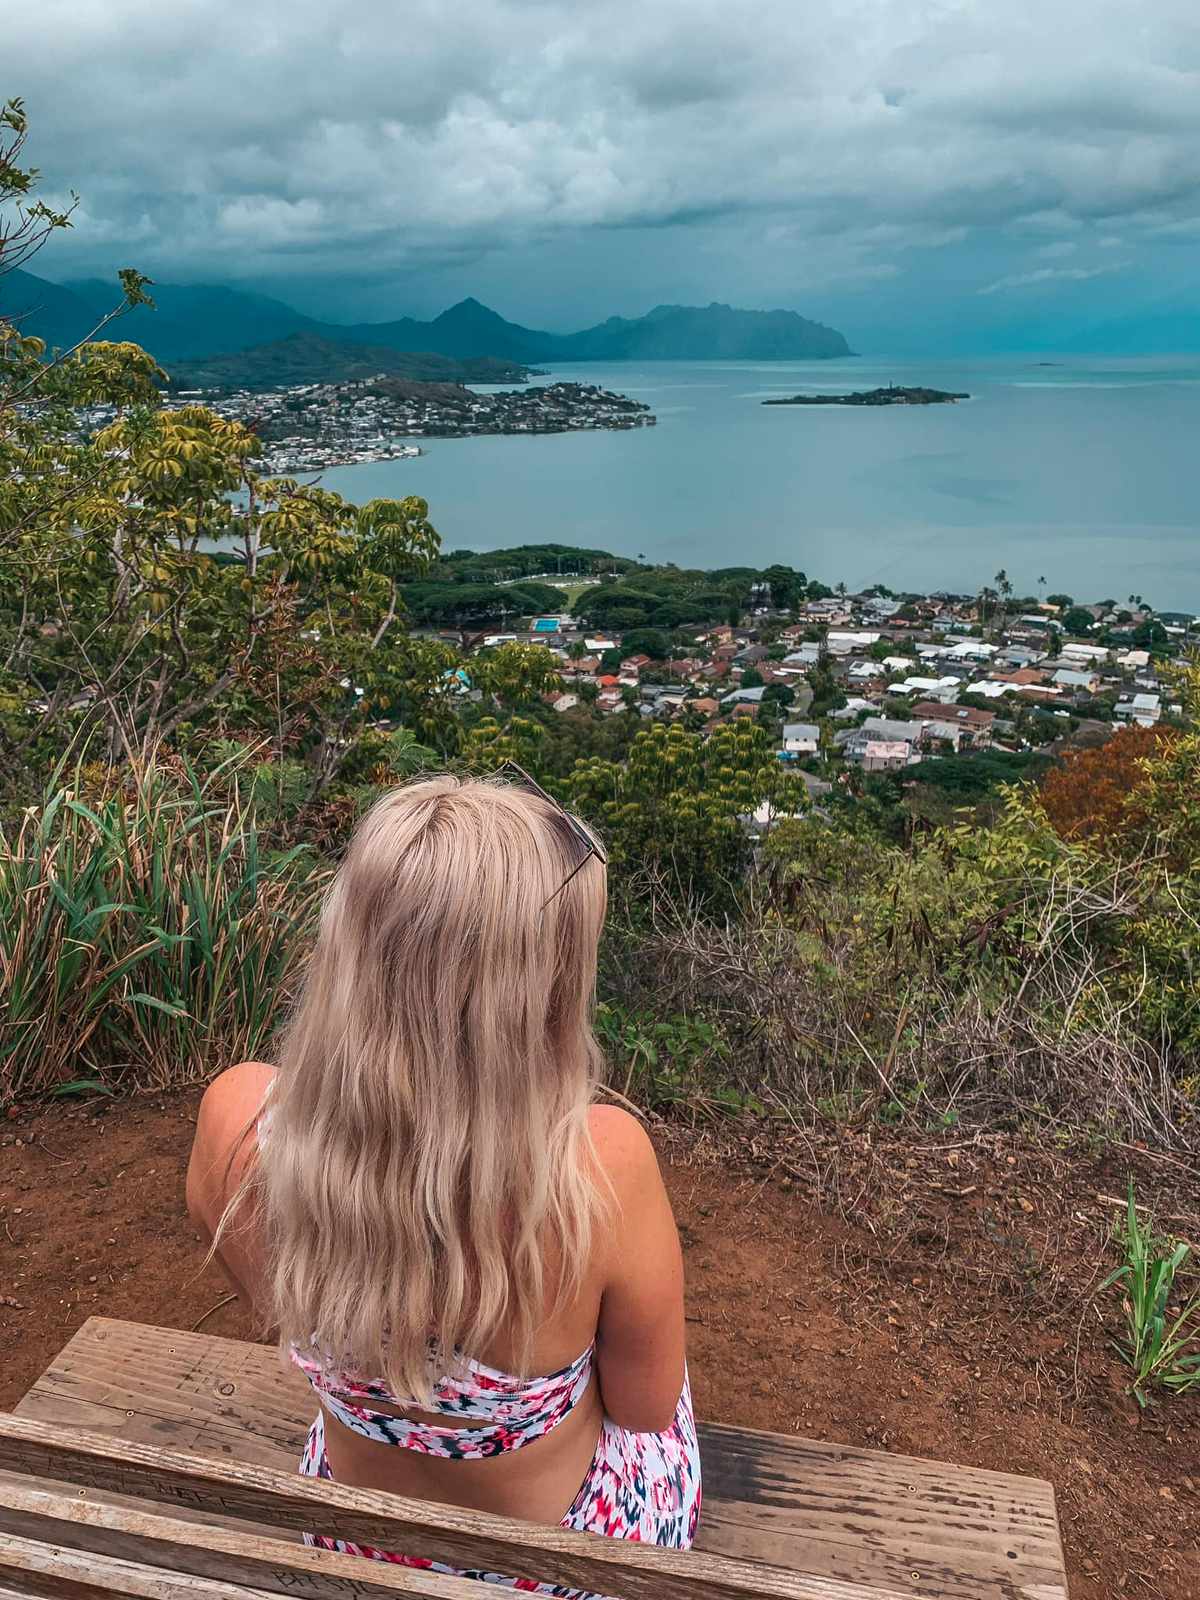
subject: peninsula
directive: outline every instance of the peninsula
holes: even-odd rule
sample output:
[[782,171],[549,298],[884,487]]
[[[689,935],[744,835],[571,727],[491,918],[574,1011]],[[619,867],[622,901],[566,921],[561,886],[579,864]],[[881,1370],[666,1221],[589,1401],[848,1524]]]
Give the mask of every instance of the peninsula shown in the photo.
[[[424,453],[415,440],[499,434],[529,435],[594,430],[621,430],[654,426],[657,418],[645,403],[591,384],[563,382],[481,393],[457,382],[423,382],[383,374],[370,379],[336,383],[286,384],[265,391],[249,387],[163,392],[166,408],[203,403],[219,416],[250,426],[261,442],[260,462],[269,473],[306,472],[371,461],[414,458]],[[89,434],[113,419],[112,405],[81,409],[80,419]]]
[[872,407],[898,405],[926,405],[952,403],[971,398],[969,394],[945,391],[924,387],[887,386],[871,390],[841,394],[803,394],[766,400],[761,403],[770,406],[851,406]]

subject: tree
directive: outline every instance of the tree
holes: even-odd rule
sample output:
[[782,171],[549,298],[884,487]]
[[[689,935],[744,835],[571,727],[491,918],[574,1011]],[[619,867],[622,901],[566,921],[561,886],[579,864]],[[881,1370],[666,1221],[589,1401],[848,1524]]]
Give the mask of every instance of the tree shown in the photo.
[[632,630],[622,638],[622,653],[624,657],[640,654],[644,654],[655,660],[665,660],[671,655],[671,642],[668,634],[659,629],[642,628]]
[[[257,742],[278,760],[303,761],[313,797],[366,755],[358,739],[378,718],[410,710],[422,738],[452,721],[453,695],[445,680],[455,653],[404,633],[402,585],[427,570],[439,547],[425,502],[416,496],[355,506],[326,489],[260,473],[254,433],[200,406],[160,409],[161,370],[138,345],[94,340],[46,359],[45,347],[0,318],[0,768],[10,783],[56,758],[78,738],[113,764],[144,755],[167,740],[194,751],[217,739]],[[0,198],[15,206],[16,221],[0,224],[0,270],[6,270],[67,220],[29,198],[37,175],[19,165],[26,124],[19,105],[9,104],[0,119],[10,138],[0,150]],[[128,269],[120,275],[122,299],[112,314],[147,300],[145,279]],[[112,419],[81,433],[80,406],[109,406]]]
[[1164,626],[1156,620],[1147,618],[1134,629],[1131,637],[1134,644],[1143,648],[1161,646],[1169,643],[1169,636]]
[[474,686],[503,706],[511,708],[527,704],[539,696],[563,688],[557,657],[542,644],[501,644],[490,650],[481,650],[471,664],[470,676]]
[[1045,777],[1040,790],[1041,805],[1054,830],[1064,839],[1093,841],[1102,848],[1118,851],[1129,844],[1132,834],[1145,835],[1147,820],[1146,806],[1138,801],[1149,783],[1148,760],[1166,752],[1177,737],[1171,729],[1134,727],[1121,730],[1097,747],[1065,751],[1060,764]]
[[1061,624],[1064,631],[1068,634],[1087,634],[1094,626],[1095,620],[1091,612],[1078,607],[1071,607],[1061,616]]
[[762,675],[755,667],[750,666],[743,672],[740,682],[740,688],[762,687],[764,683]]
[[1055,593],[1047,596],[1047,603],[1057,607],[1061,610],[1066,610],[1071,608],[1074,604],[1074,599],[1070,594],[1062,593]]
[[769,585],[772,606],[777,610],[786,611],[794,609],[805,596],[807,581],[805,574],[784,566],[775,564],[762,571],[761,580]]
[[783,770],[767,731],[750,721],[719,725],[710,737],[662,723],[637,731],[625,763],[593,759],[578,764],[566,783],[570,804],[599,826],[608,842],[610,861],[619,880],[648,870],[674,895],[694,900],[711,911],[728,910],[736,901],[752,845],[745,821],[766,801],[782,813],[797,814],[808,804],[804,784]]
[[1007,613],[1013,593],[1013,587],[1004,568],[1001,568],[996,574],[994,579],[998,600],[999,621],[1001,626]]

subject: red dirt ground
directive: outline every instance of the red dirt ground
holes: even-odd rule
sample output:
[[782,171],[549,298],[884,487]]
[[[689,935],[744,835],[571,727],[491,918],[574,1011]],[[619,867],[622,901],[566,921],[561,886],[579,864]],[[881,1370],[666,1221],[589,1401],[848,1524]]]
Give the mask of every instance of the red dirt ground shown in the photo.
[[[690,1357],[698,1411],[706,1418],[1051,1479],[1058,1494],[1073,1600],[1200,1600],[1200,1399],[1186,1396],[1139,1413],[1108,1343],[1120,1313],[1113,1291],[1097,1291],[1113,1260],[1108,1237],[1129,1166],[1171,1231],[1200,1244],[1194,1175],[1182,1166],[1128,1152],[1127,1160],[1066,1157],[997,1136],[977,1139],[863,1132],[818,1143],[801,1133],[696,1134],[665,1128],[656,1134],[684,1240],[689,1279]],[[182,1209],[182,1183],[198,1092],[20,1114],[0,1127],[0,1406],[12,1406],[89,1314],[99,1314],[239,1336],[249,1332],[237,1302],[220,1307],[227,1288],[215,1269],[201,1270],[197,1239]]]

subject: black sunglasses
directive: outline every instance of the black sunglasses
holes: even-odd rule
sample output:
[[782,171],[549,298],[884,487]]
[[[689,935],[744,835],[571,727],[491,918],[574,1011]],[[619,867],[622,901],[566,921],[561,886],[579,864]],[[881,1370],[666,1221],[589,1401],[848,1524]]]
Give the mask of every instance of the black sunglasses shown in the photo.
[[496,775],[503,778],[529,793],[536,795],[548,803],[564,821],[573,840],[582,847],[583,853],[578,863],[554,892],[542,905],[541,911],[561,894],[592,857],[607,866],[607,856],[582,824],[553,796],[544,789],[516,762],[508,761],[499,768]]

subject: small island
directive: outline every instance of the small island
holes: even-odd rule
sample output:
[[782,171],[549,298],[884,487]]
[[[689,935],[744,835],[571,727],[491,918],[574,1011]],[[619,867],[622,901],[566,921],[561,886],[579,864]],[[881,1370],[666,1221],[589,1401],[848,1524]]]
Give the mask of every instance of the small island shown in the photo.
[[810,405],[863,406],[924,405],[952,403],[971,398],[969,394],[944,391],[931,388],[888,386],[871,390],[844,394],[804,394],[762,401],[763,405],[774,406]]

